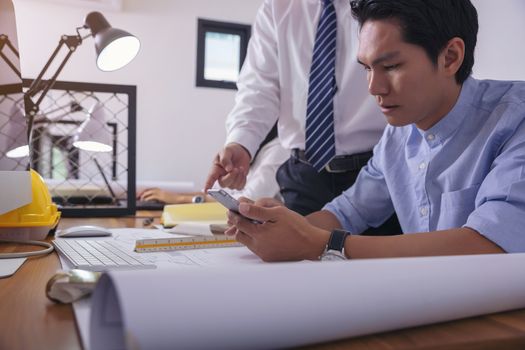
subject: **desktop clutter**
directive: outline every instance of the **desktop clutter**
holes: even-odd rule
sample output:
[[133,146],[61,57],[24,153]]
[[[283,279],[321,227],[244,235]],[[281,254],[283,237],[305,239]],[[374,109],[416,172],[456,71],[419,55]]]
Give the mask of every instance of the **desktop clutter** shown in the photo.
[[51,196],[45,183],[41,176],[35,170],[30,170],[28,173],[30,179],[31,193],[31,202],[3,213],[0,210],[0,242],[39,246],[44,248],[39,250],[26,252],[4,253],[0,253],[0,278],[12,276],[19,269],[28,257],[50,254],[53,250],[53,246],[49,243],[44,241],[45,237],[50,233],[54,233],[61,217],[61,213],[51,199]]
[[[182,348],[249,348],[255,345],[262,348],[278,348],[298,346],[481,315],[525,307],[525,281],[522,277],[525,264],[525,254],[517,254],[358,260],[350,262],[314,263],[309,261],[265,264],[246,248],[224,235],[228,209],[218,203],[166,205],[162,214],[161,225],[155,229],[106,228],[94,226],[79,226],[56,232],[53,244],[59,254],[64,271],[57,272],[47,283],[45,293],[50,300],[60,303],[73,303],[82,342],[85,349],[118,348],[165,348],[170,345]],[[39,219],[19,228],[33,240],[55,229],[61,215],[52,204],[48,192],[41,191],[38,209],[31,208],[31,213],[42,213]],[[11,223],[28,222],[29,217],[21,215],[17,218],[10,216]],[[173,314],[191,318],[191,322],[173,320]],[[253,302],[263,295],[265,300],[258,309]],[[327,300],[344,300],[343,304],[319,302]],[[39,181],[38,174],[32,174],[34,181]],[[227,205],[236,204],[226,198]],[[228,249],[207,249],[226,246]],[[80,299],[90,297],[89,303]],[[238,334],[251,334],[243,338]]]
[[204,248],[228,247],[241,246],[238,242],[225,235],[227,209],[218,203],[204,203],[200,204],[178,204],[165,206],[161,218],[161,224],[153,229],[141,229],[140,238],[134,240],[134,247],[124,247],[117,241],[117,237],[112,237],[112,231],[119,231],[92,225],[82,225],[56,231],[56,238],[52,243],[63,260],[63,266],[72,268],[71,270],[59,271],[49,280],[46,289],[47,296],[54,301],[64,303],[69,303],[89,295],[94,288],[101,272],[112,270],[156,269],[156,265],[141,258],[139,253],[155,252]]
[[[227,209],[219,203],[167,205],[162,214],[162,225],[156,229],[111,229],[111,235],[105,237],[103,227],[81,227],[58,233],[53,243],[59,252],[64,269],[51,278],[46,287],[47,296],[53,301],[73,304],[83,345],[85,349],[166,348],[254,348],[281,348],[298,346],[428,324],[525,307],[525,282],[521,266],[525,266],[525,254],[379,259],[318,263],[308,261],[289,263],[263,263],[245,247],[221,249],[206,248],[234,246],[219,232],[226,222]],[[326,300],[342,300],[344,303],[325,303]],[[89,303],[78,299],[90,296]],[[81,237],[89,233],[103,236]],[[144,255],[155,259],[143,260]]]
[[[155,229],[110,229],[94,226],[79,226],[56,232],[53,245],[59,253],[64,271],[59,271],[48,281],[45,292],[50,300],[60,303],[73,303],[82,342],[86,349],[111,348],[110,344],[120,344],[115,348],[132,348],[131,338],[144,348],[164,348],[169,344],[184,348],[249,348],[256,344],[262,348],[276,348],[297,346],[492,313],[525,307],[525,281],[522,277],[525,264],[525,254],[355,260],[351,262],[314,263],[310,262],[264,264],[247,249],[223,234],[226,226],[227,208],[218,203],[166,205],[162,214],[161,225]],[[29,239],[40,239],[56,228],[61,214],[52,203],[46,186],[33,185],[34,199],[30,206],[2,216],[2,223],[11,222],[5,227],[16,228]],[[172,320],[175,315],[192,315],[194,322],[179,322],[174,328]],[[253,297],[265,295],[264,308],[254,308]],[[145,317],[143,311],[145,306],[158,322]],[[344,303],[319,303],[320,300],[344,300]],[[38,174],[32,172],[32,182],[42,181]],[[106,327],[116,320],[120,321],[116,329]],[[239,330],[251,336],[239,338]],[[90,303],[83,303],[81,299],[90,296]],[[226,205],[236,204],[226,197]],[[207,249],[225,246],[229,249]],[[301,324],[301,333],[294,327]],[[31,218],[27,213],[40,214]],[[216,334],[202,338],[201,334]],[[152,299],[151,291],[157,291]]]

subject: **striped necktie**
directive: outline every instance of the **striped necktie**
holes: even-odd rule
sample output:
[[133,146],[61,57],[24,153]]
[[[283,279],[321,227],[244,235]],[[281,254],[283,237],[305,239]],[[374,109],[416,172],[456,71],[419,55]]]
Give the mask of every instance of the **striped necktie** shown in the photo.
[[305,152],[306,158],[319,173],[335,155],[334,118],[333,113],[333,98],[336,88],[335,73],[336,41],[336,14],[332,0],[323,0],[323,9],[320,17],[315,40],[309,79],[309,86],[307,104]]

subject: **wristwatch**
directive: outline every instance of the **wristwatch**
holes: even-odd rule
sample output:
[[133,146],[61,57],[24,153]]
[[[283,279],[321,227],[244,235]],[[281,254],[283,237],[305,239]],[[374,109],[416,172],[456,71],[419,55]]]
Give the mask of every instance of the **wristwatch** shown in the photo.
[[324,252],[320,257],[320,261],[325,261],[348,260],[347,256],[345,255],[345,251],[344,247],[346,238],[350,233],[346,231],[337,229],[332,231],[328,242]]
[[205,196],[203,195],[194,195],[192,199],[192,203],[201,203],[205,202]]

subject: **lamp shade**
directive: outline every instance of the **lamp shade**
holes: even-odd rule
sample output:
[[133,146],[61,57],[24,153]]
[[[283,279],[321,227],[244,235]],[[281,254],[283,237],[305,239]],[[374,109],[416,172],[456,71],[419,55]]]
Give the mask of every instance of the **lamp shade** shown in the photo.
[[8,122],[5,127],[5,134],[7,147],[2,148],[8,150],[6,156],[10,158],[19,158],[29,156],[29,150],[27,134],[27,121],[21,108],[14,103],[10,113],[10,117]]
[[107,117],[103,105],[99,102],[91,107],[88,113],[88,118],[81,124],[76,133],[73,140],[73,146],[83,150],[97,152],[108,152],[113,151],[111,133],[107,125]]
[[113,71],[121,68],[128,64],[138,53],[140,46],[140,41],[134,36],[123,30],[112,27],[100,12],[91,12],[86,16],[84,26],[90,29],[91,33],[94,38],[97,56],[97,66],[103,71]]

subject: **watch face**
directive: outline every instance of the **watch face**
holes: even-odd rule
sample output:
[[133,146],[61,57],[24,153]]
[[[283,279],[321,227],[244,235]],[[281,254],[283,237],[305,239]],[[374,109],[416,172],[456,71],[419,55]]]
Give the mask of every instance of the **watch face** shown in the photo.
[[347,260],[347,258],[341,252],[334,250],[329,250],[322,255],[320,259],[322,261],[336,261]]
[[200,195],[197,195],[193,197],[192,200],[193,203],[200,203],[204,202],[204,196]]

